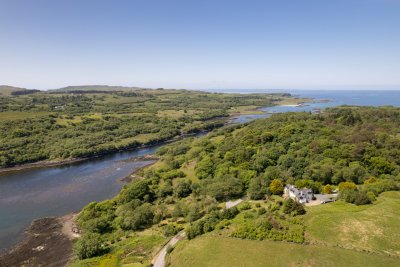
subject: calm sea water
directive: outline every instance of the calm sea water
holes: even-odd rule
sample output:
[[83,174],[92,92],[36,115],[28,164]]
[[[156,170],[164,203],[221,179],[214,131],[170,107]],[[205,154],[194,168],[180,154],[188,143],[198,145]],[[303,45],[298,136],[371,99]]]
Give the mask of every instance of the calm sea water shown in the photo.
[[155,146],[150,148],[127,152],[123,152],[66,166],[52,167],[20,171],[10,174],[0,174],[0,250],[8,247],[18,242],[23,236],[24,231],[34,219],[51,216],[58,216],[78,211],[91,201],[100,201],[116,195],[123,185],[120,179],[127,176],[136,169],[151,163],[151,161],[130,161],[126,159],[153,153],[160,146]]
[[239,116],[232,121],[235,123],[244,123],[255,119],[269,117],[274,113],[291,112],[298,112],[303,111],[312,112],[318,109],[343,105],[368,106],[400,106],[400,90],[382,91],[360,90],[349,91],[341,90],[322,90],[320,91],[314,90],[251,90],[212,90],[216,92],[247,93],[282,93],[287,92],[295,96],[307,98],[312,98],[318,100],[329,100],[328,102],[306,103],[306,105],[298,107],[286,106],[279,106],[263,108],[261,110],[265,111],[265,114],[247,115]]
[[[110,198],[118,192],[123,184],[118,180],[128,175],[133,171],[149,163],[141,161],[131,162],[125,160],[134,157],[154,153],[159,146],[128,152],[123,152],[67,166],[38,169],[17,172],[12,174],[0,175],[0,249],[9,247],[20,240],[24,231],[34,219],[49,216],[58,216],[77,211],[92,201],[98,201]],[[301,97],[307,97],[319,99],[329,99],[331,102],[313,103],[303,107],[293,107],[283,106],[264,108],[263,110],[269,113],[299,111],[311,111],[316,108],[322,108],[340,105],[365,105],[378,106],[387,105],[400,106],[400,91],[307,91],[255,90],[211,90],[217,92],[255,93],[270,92],[288,92]],[[272,116],[267,113],[255,115],[244,115],[235,119],[235,123],[243,123],[254,119]]]

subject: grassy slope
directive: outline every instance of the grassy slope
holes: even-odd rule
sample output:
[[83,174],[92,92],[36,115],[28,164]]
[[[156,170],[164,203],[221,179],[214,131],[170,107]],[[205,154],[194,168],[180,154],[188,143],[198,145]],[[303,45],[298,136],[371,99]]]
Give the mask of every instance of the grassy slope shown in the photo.
[[12,120],[16,120],[29,119],[41,117],[50,115],[53,112],[39,111],[35,112],[23,111],[9,111],[5,112],[1,112],[0,121],[0,122],[5,121]]
[[119,242],[117,247],[113,248],[108,254],[101,256],[79,261],[75,260],[70,263],[70,267],[102,267],[119,266],[123,267],[140,266],[149,266],[151,260],[166,241],[166,238],[156,233],[145,233],[136,236],[125,238],[120,242]]
[[232,238],[211,237],[211,235],[184,242],[177,247],[171,255],[172,266],[321,266],[348,266],[350,262],[352,266],[400,266],[400,258],[391,256],[400,256],[400,225],[397,220],[400,216],[400,192],[387,192],[382,194],[374,205],[360,206],[339,202],[318,206],[310,207],[305,217],[306,225],[306,237],[311,245],[300,245],[281,242],[244,240]]
[[26,90],[25,88],[16,87],[4,85],[0,85],[0,95],[6,96],[10,96],[12,92]]
[[194,266],[198,267],[205,266],[210,267],[214,266],[218,267],[227,266],[252,266],[250,267],[263,266],[350,266],[349,263],[353,266],[395,266],[399,264],[398,259],[378,255],[374,255],[333,247],[323,247],[311,245],[299,245],[290,243],[267,241],[256,241],[228,238],[201,237],[188,242],[184,242],[178,245],[171,255],[171,266],[175,267],[182,266]]
[[400,192],[385,192],[380,196],[375,204],[363,206],[357,206],[343,202],[339,202],[326,205],[315,206],[309,208],[306,218],[307,232],[307,240],[314,243],[323,243],[327,245],[334,246],[338,245],[348,248],[371,251],[400,256],[400,225],[399,221],[400,215]]

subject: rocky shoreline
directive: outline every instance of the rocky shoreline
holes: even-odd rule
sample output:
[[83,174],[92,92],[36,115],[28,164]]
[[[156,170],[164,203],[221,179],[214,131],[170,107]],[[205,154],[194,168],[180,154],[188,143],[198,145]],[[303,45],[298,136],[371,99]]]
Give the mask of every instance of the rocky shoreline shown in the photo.
[[72,247],[73,239],[79,236],[76,230],[77,229],[75,224],[76,214],[70,214],[60,217],[48,217],[34,220],[26,232],[27,235],[25,239],[6,252],[0,255],[0,267],[11,266],[44,266],[57,267],[66,266],[71,259],[73,255]]
[[[80,237],[80,232],[76,223],[77,213],[72,213],[59,217],[47,217],[34,220],[26,232],[24,239],[13,247],[0,252],[0,267],[17,266],[23,266],[30,267],[43,266],[58,267],[67,266],[68,262],[73,258],[73,240]],[[137,169],[128,176],[121,179],[122,182],[127,183],[131,182],[136,178],[135,174],[139,171],[157,162],[158,157],[151,154],[135,157],[125,160],[126,161],[154,161],[148,165]]]

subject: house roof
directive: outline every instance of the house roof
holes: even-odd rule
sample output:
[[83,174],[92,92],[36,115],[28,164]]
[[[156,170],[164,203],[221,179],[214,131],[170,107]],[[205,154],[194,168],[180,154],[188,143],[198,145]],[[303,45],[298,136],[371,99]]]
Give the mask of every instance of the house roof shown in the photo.
[[287,184],[285,187],[290,191],[297,196],[300,196],[298,197],[305,195],[305,196],[309,194],[312,194],[312,190],[307,188],[298,189],[293,185]]

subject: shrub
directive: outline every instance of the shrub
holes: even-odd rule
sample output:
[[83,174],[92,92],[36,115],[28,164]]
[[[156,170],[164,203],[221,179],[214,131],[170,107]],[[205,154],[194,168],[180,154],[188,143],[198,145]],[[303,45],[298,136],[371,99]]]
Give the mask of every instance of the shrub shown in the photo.
[[374,193],[370,191],[368,191],[367,194],[368,197],[371,201],[372,202],[376,200],[376,197]]
[[354,204],[358,205],[362,205],[371,204],[372,202],[368,195],[365,191],[358,191],[355,199]]
[[383,192],[395,190],[399,190],[400,188],[399,184],[392,180],[379,180],[373,183],[364,184],[363,186],[363,190],[373,192],[376,196]]
[[269,218],[260,218],[254,223],[256,223],[256,227],[264,231],[268,231],[272,229],[273,227],[273,225],[271,223]]
[[298,215],[302,215],[306,213],[306,212],[303,205],[289,198],[290,199],[285,200],[283,204],[283,212],[287,214],[293,214],[294,216]]
[[244,202],[243,204],[239,206],[239,209],[242,211],[251,209],[251,204],[247,202]]
[[180,181],[182,182],[178,182],[176,186],[174,188],[174,195],[179,198],[183,198],[189,196],[192,191],[191,186],[191,181]]
[[324,186],[323,185],[322,192],[322,193],[327,194],[332,194],[334,189],[334,187],[332,185],[328,184]]
[[275,195],[281,195],[283,193],[284,187],[283,183],[279,179],[275,179],[270,183],[269,188],[270,192]]
[[74,249],[79,259],[83,259],[90,258],[92,257],[101,255],[107,252],[108,249],[102,244],[102,242],[100,234],[94,233],[86,233],[82,235],[82,236],[74,245]]
[[357,196],[357,190],[353,189],[348,189],[348,188],[346,189],[342,189],[339,196],[340,196],[340,198],[349,203],[354,203]]
[[369,177],[366,181],[365,179],[364,184],[371,184],[377,182],[377,179],[376,178],[372,176],[373,177]]
[[163,232],[163,234],[167,237],[176,235],[182,228],[182,227],[172,224],[168,224],[164,227]]
[[267,212],[265,208],[264,207],[260,207],[262,208],[258,209],[258,215],[261,215],[266,213]]
[[340,182],[338,186],[339,192],[341,192],[345,190],[355,190],[357,189],[357,185],[355,183],[351,182]]
[[372,191],[367,193],[365,190],[357,191],[359,190],[349,189],[345,189],[347,190],[343,190],[340,194],[340,198],[344,200],[349,203],[352,203],[356,205],[363,205],[372,203],[372,202],[375,198],[375,196],[372,197],[371,194],[373,195]]
[[237,207],[233,207],[229,209],[224,209],[221,214],[220,217],[222,219],[233,219],[238,213],[239,215],[239,211]]
[[174,249],[174,247],[170,245],[168,245],[166,249],[167,254],[170,254]]

